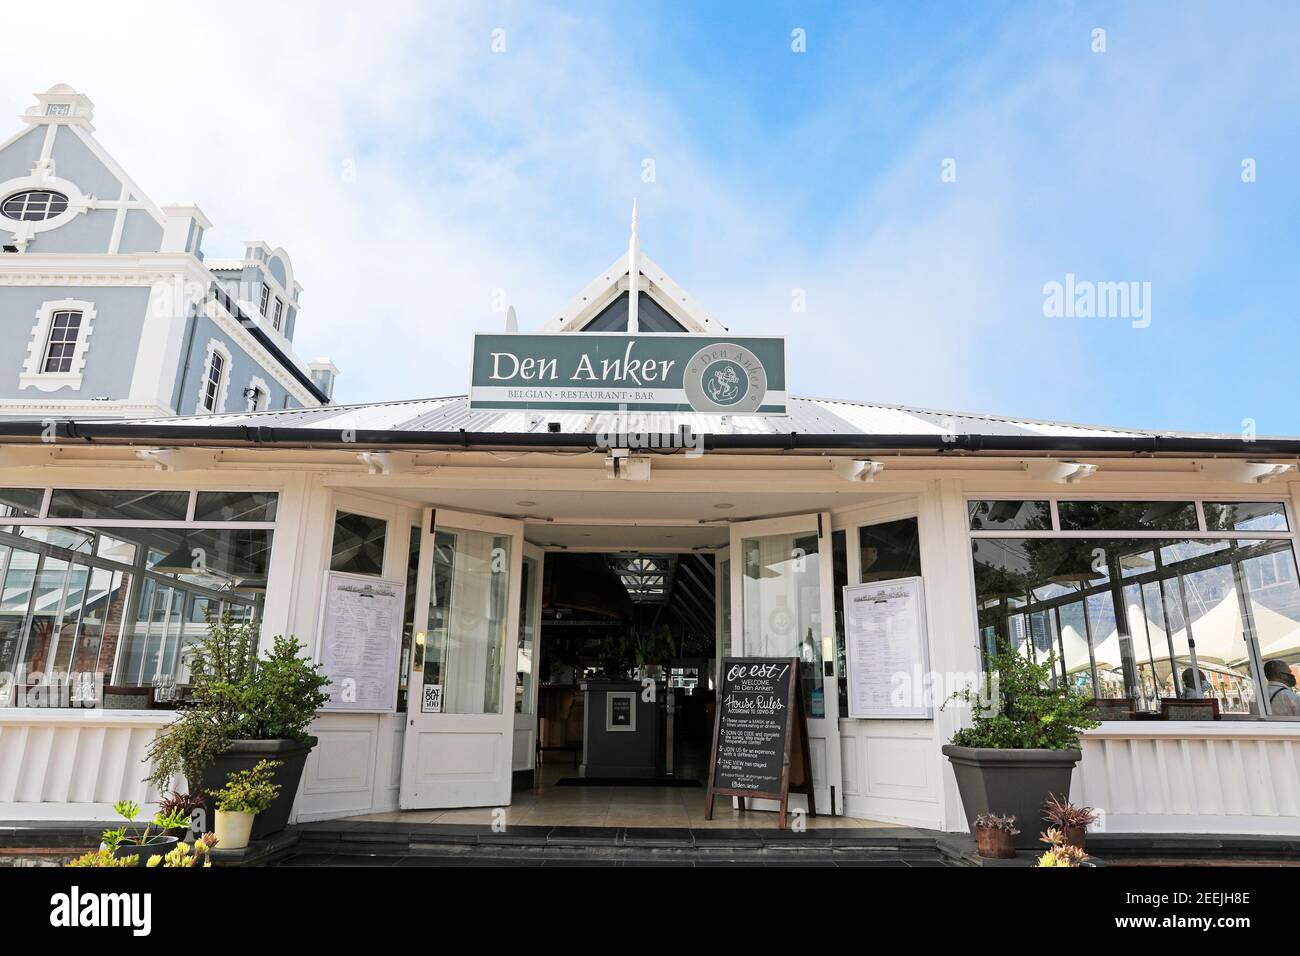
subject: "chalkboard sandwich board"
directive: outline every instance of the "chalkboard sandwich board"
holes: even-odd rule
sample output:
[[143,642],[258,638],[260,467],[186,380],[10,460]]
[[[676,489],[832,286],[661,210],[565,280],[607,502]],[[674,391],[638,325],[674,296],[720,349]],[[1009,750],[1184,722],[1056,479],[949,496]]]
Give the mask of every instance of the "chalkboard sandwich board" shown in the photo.
[[715,796],[740,797],[740,810],[745,810],[744,797],[779,800],[779,825],[785,828],[789,792],[806,793],[810,815],[816,816],[812,774],[802,696],[798,681],[800,659],[793,658],[725,658],[722,665],[706,799],[706,819],[712,819]]

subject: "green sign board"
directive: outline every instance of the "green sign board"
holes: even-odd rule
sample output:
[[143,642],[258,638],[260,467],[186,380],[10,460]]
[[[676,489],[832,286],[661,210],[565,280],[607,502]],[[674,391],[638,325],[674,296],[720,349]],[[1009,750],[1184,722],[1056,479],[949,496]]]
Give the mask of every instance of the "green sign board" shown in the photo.
[[721,337],[687,334],[574,333],[475,335],[470,408],[551,411],[657,411],[749,415],[786,415],[785,339],[778,337]]

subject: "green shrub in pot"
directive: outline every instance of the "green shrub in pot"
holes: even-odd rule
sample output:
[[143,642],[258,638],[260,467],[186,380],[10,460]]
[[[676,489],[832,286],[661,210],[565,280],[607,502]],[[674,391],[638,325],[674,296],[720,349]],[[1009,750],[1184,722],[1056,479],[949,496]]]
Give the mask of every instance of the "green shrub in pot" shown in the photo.
[[[1079,735],[1098,724],[1088,713],[1091,699],[1054,678],[1054,657],[1039,663],[1009,649],[991,657],[980,684],[955,693],[950,699],[967,704],[971,711],[971,725],[958,730],[943,750],[952,765],[968,822],[974,830],[975,817],[1001,807],[1025,820],[1039,820],[1048,794],[1068,794],[1074,765],[1080,760]],[[1036,845],[1031,829],[1017,838],[1017,846],[1023,849]]]
[[151,765],[148,782],[165,791],[177,775],[184,776],[192,793],[212,792],[225,784],[231,772],[250,769],[266,758],[278,763],[274,781],[280,788],[276,802],[258,817],[253,838],[258,839],[284,829],[308,753],[317,741],[306,732],[320,707],[329,699],[322,689],[329,683],[317,664],[302,655],[306,647],[291,637],[276,636],[271,649],[258,658],[256,652],[257,633],[250,625],[236,623],[228,612],[219,619],[209,618],[207,634],[192,648],[192,689],[190,705],[178,712],[178,718],[152,743],[147,754]]
[[251,770],[235,771],[230,774],[225,785],[213,792],[216,809],[216,838],[222,849],[241,849],[247,846],[254,819],[259,814],[264,812],[274,804],[282,788],[272,779],[276,769],[281,765],[279,761],[261,760]]

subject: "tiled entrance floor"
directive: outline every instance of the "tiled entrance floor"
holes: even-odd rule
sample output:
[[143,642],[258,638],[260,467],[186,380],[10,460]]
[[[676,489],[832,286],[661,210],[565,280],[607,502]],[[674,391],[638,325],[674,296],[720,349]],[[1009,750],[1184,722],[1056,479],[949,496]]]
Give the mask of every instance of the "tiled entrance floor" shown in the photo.
[[[712,821],[705,819],[705,787],[599,786],[555,786],[561,777],[577,777],[577,768],[571,763],[564,762],[542,767],[540,788],[514,791],[510,806],[498,809],[484,808],[398,811],[358,815],[348,820],[392,822],[458,824],[492,824],[502,818],[507,826],[649,827],[747,829],[777,828],[777,812],[733,809],[731,798],[717,798]],[[881,827],[896,825],[843,817],[816,816],[806,819],[808,828]]]

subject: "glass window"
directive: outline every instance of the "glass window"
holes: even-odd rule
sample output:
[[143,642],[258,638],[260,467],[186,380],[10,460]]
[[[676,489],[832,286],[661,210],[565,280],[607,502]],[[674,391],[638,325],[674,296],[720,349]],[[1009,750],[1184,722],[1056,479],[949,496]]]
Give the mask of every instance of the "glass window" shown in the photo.
[[143,491],[56,489],[52,493],[49,514],[50,518],[148,520],[185,520],[190,493],[183,491]]
[[511,537],[478,531],[440,528],[436,533],[422,684],[427,695],[439,700],[441,712],[459,714],[502,714],[503,670],[507,631]]
[[539,644],[535,626],[534,613],[541,589],[535,589],[540,571],[540,563],[533,557],[526,555],[522,558],[519,631],[517,654],[514,709],[516,713],[532,713],[534,702],[533,688],[536,677],[536,657]]
[[907,518],[900,520],[863,526],[859,529],[860,583],[866,583],[921,575],[917,518]]
[[82,319],[82,313],[74,311],[55,311],[52,316],[42,371],[48,373],[66,373],[71,371],[75,350],[79,337]]
[[1048,501],[1032,500],[973,500],[968,503],[970,528],[974,531],[1021,530],[1052,530],[1050,507]]
[[1282,502],[1238,502],[1234,503],[1204,502],[1203,507],[1208,531],[1289,531],[1285,507]]
[[113,527],[111,536],[92,529],[41,525],[0,529],[0,671],[17,678],[0,692],[0,703],[12,702],[15,691],[31,704],[31,692],[57,676],[71,685],[75,702],[80,686],[155,685],[164,701],[164,690],[189,680],[187,649],[207,627],[201,609],[209,607],[217,614],[229,609],[240,621],[255,622],[261,602],[271,543],[270,530]]
[[331,561],[331,570],[359,574],[382,575],[387,524],[383,519],[338,510],[336,514]]
[[263,283],[261,287],[260,306],[261,313],[265,316],[269,315],[268,307],[271,291],[269,285]]
[[221,385],[225,370],[225,360],[221,352],[213,350],[202,383],[202,404],[205,411],[216,412],[221,390]]
[[1057,503],[1061,530],[1105,530],[1109,531],[1152,530],[1194,531],[1198,529],[1198,522],[1194,503],[1183,501],[1062,501]]
[[277,297],[275,301],[273,320],[273,326],[278,332],[281,328],[283,308],[283,301]]
[[732,652],[754,657],[798,657],[801,662],[799,675],[809,718],[823,718],[825,713],[820,616],[820,571],[818,535],[813,531],[742,539],[742,598],[743,648]]
[[274,522],[277,513],[278,495],[273,492],[201,492],[197,493],[194,520],[202,521]]
[[421,527],[413,526],[410,530],[406,579],[402,636],[402,645],[399,668],[399,689],[397,711],[404,712],[407,708],[407,698],[411,648],[413,639],[419,564],[422,536]]
[[976,538],[972,540],[979,620],[986,652],[996,645],[1018,647],[1043,659],[1049,648],[1059,662],[1057,669],[1069,682],[1102,698],[1131,698],[1139,711],[1158,711],[1164,698],[1216,697],[1223,715],[1262,715],[1257,661],[1279,660],[1270,667],[1286,685],[1288,672],[1300,665],[1300,589],[1290,540]]
[[5,488],[0,490],[0,517],[38,517],[44,496],[44,490],[39,488]]
[[28,221],[44,221],[55,217],[65,212],[69,206],[67,196],[57,192],[46,190],[29,190],[7,197],[0,207],[0,214],[11,220]]
[[834,579],[833,584],[839,704],[839,715],[848,715],[847,672],[843,589],[849,584],[847,532],[843,530],[832,531],[832,566]]

